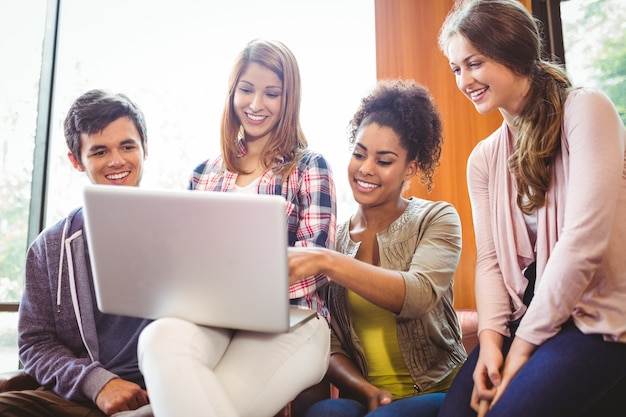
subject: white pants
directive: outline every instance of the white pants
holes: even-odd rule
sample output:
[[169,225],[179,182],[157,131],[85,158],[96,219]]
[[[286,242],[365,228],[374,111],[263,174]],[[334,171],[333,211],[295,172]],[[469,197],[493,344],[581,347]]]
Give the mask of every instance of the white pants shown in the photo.
[[288,333],[270,334],[199,326],[183,320],[170,318],[156,320],[144,329],[139,339],[138,348],[139,367],[143,374],[155,417],[253,417],[271,417],[305,389],[321,381],[328,367],[330,346],[330,331],[325,320],[317,317]]
[[110,416],[112,417],[154,417],[151,406],[151,404],[147,404],[135,410],[118,412]]

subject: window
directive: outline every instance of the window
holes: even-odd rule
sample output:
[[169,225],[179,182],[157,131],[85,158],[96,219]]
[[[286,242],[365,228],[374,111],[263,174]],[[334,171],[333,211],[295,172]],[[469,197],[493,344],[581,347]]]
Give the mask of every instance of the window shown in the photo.
[[575,85],[600,88],[607,93],[617,107],[622,119],[626,125],[626,13],[622,0],[563,0],[560,5],[561,20],[562,24],[566,67],[572,78]]
[[257,37],[282,40],[293,52],[299,63],[303,85],[301,117],[304,132],[312,148],[322,153],[329,159],[335,175],[340,210],[350,213],[352,200],[345,173],[349,156],[346,127],[361,97],[375,82],[375,44],[373,3],[358,0],[299,2],[290,0],[221,2],[187,0],[176,3],[176,8],[171,1],[137,0],[130,2],[123,0],[98,1],[64,0],[60,20],[59,46],[54,107],[54,123],[51,140],[52,152],[47,224],[57,220],[81,202],[80,187],[88,180],[69,165],[61,123],[72,101],[83,92],[92,88],[103,88],[128,94],[144,111],[148,128],[149,150],[143,185],[170,188],[185,188],[192,169],[204,159],[216,156],[219,151],[219,123],[230,70],[235,56],[249,40]]
[[626,122],[626,91],[623,87],[626,83],[626,13],[621,0],[532,0],[533,14],[542,21],[544,38],[549,54],[564,64],[574,84],[578,86],[599,88],[607,94],[616,106],[625,124]]
[[21,297],[29,221],[29,207],[31,199],[31,186],[37,117],[39,86],[47,0],[32,0],[27,2],[0,2],[0,38],[2,42],[2,57],[3,63],[0,67],[0,158],[0,304],[0,370],[15,369],[18,363],[16,342],[17,336],[17,304]]
[[[30,0],[18,2],[0,2],[0,31],[4,63],[13,62],[0,68],[0,171],[0,305],[14,312],[0,312],[0,371],[16,369],[17,361],[16,330],[17,324],[16,303],[21,299],[25,253],[28,244],[29,210],[34,155],[49,144],[47,165],[33,167],[45,171],[44,185],[36,189],[33,199],[46,196],[43,224],[52,225],[81,203],[81,188],[87,181],[84,175],[75,171],[67,159],[62,123],[73,100],[88,89],[99,88],[125,93],[141,107],[146,117],[150,145],[143,185],[164,188],[185,188],[192,169],[204,159],[216,156],[219,151],[219,122],[230,70],[236,54],[250,40],[256,37],[281,40],[294,52],[300,67],[303,84],[301,122],[311,148],[324,154],[332,166],[337,187],[339,219],[345,218],[354,208],[346,172],[349,155],[346,127],[360,99],[376,81],[375,58],[374,2],[359,0],[328,0],[306,1],[282,0],[255,1],[157,0]],[[42,58],[47,3],[59,7],[56,61],[53,69],[52,57]],[[54,71],[53,95],[38,103],[40,75],[51,77]],[[50,133],[34,143],[39,117],[50,117]],[[50,24],[56,30],[56,18]]]

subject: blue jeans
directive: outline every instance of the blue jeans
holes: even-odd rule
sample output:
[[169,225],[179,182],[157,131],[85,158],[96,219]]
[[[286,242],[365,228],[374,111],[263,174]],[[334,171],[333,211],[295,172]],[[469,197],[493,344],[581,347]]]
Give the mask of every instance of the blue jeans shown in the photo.
[[[488,417],[504,416],[509,417],[547,417],[564,416],[573,417],[624,416],[626,408],[626,343],[605,342],[600,335],[584,335],[569,321],[559,333],[539,347],[527,363],[514,378],[500,399],[488,413]],[[476,413],[470,408],[470,401],[473,385],[472,375],[478,358],[479,346],[474,349],[457,375],[440,410],[439,417],[475,417]],[[511,340],[507,339],[503,350],[505,354],[510,346]]]
[[390,404],[382,406],[369,413],[364,405],[355,400],[339,398],[340,399],[329,399],[318,402],[311,406],[307,412],[305,417],[396,417],[400,416],[413,417],[436,417],[440,407],[445,397],[445,393],[433,393],[415,396],[393,401]]

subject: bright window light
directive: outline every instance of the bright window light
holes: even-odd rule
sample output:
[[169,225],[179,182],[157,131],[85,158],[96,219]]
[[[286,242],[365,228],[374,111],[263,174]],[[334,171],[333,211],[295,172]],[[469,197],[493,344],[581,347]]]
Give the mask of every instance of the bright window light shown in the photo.
[[339,221],[355,210],[347,179],[346,169],[349,156],[346,127],[361,98],[376,82],[374,2],[361,0],[300,1],[296,0],[233,1],[181,0],[175,2],[159,0],[63,0],[60,17],[60,31],[55,91],[54,120],[47,223],[55,222],[81,203],[81,189],[87,179],[70,166],[62,130],[62,122],[73,100],[88,89],[101,88],[128,94],[144,110],[148,127],[149,149],[143,186],[167,188],[185,188],[192,169],[205,159],[216,157],[219,151],[219,122],[226,93],[229,73],[236,55],[250,39],[259,38],[281,40],[292,50],[299,63],[303,85],[301,122],[311,148],[323,154],[330,162],[337,185]]

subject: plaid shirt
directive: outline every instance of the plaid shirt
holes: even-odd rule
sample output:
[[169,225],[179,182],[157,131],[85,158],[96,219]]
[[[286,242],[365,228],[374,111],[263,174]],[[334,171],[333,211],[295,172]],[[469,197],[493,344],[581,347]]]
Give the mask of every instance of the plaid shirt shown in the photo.
[[[287,178],[275,173],[286,160],[277,157],[277,166],[266,170],[261,175],[257,190],[257,194],[281,195],[285,197],[288,226],[288,245],[297,247],[316,246],[334,249],[336,233],[336,207],[335,188],[330,167],[322,155],[311,151],[307,151]],[[213,161],[205,161],[193,170],[188,189],[211,191],[231,191],[239,174],[226,170],[221,156]],[[329,314],[318,292],[328,283],[328,278],[320,274],[301,280],[290,286],[289,295],[292,305],[316,310],[329,321]],[[242,156],[247,151],[240,140],[240,149]]]

